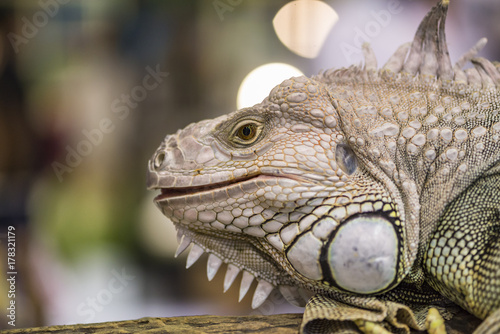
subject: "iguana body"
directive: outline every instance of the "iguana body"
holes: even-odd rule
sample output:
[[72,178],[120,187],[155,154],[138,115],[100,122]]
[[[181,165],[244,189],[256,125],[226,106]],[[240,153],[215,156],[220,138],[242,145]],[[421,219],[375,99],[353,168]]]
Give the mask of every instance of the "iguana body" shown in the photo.
[[[412,44],[400,47],[382,69],[378,69],[373,52],[365,45],[365,66],[327,71],[311,78],[294,77],[276,86],[262,103],[218,118],[197,123],[166,137],[149,163],[148,188],[162,190],[155,202],[164,214],[172,220],[179,232],[179,253],[193,243],[188,259],[188,267],[205,252],[209,253],[207,272],[210,280],[224,262],[228,264],[224,288],[228,289],[239,272],[243,271],[240,296],[244,296],[254,278],[259,281],[251,306],[258,307],[275,287],[291,302],[303,306],[312,294],[304,314],[303,332],[335,331],[357,333],[356,325],[366,330],[364,323],[379,325],[395,332],[406,333],[409,327],[422,330],[429,305],[437,306],[446,317],[449,299],[486,322],[483,327],[498,328],[500,300],[500,116],[498,112],[500,75],[495,65],[483,58],[473,58],[486,41],[481,41],[452,67],[448,54],[444,31],[447,3],[440,3],[423,19]],[[474,67],[464,71],[463,66],[471,60]],[[482,328],[478,332],[495,333]]]

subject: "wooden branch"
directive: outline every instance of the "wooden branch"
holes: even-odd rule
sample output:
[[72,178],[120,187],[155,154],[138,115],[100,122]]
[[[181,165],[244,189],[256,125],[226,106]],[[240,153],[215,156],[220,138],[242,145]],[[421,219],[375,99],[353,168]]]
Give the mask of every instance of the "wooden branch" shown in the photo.
[[302,314],[279,314],[281,315],[258,316],[212,316],[208,315],[165,318],[144,318],[136,320],[132,320],[91,324],[82,324],[9,330],[1,332],[6,334],[23,333],[37,334],[46,333],[84,333],[103,334],[118,333],[122,334],[131,333],[192,333],[200,334],[209,333],[241,333],[246,332],[261,333],[296,334],[302,319]]
[[[103,334],[118,333],[122,334],[133,333],[194,333],[198,334],[231,333],[258,333],[297,334],[302,318],[302,314],[280,314],[276,315],[242,316],[214,316],[208,315],[165,318],[143,318],[136,320],[131,320],[101,323],[68,325],[6,330],[1,332],[6,334],[27,333],[34,334],[49,333],[86,333]],[[479,325],[480,320],[462,310],[451,320],[446,322],[447,334],[469,334]]]

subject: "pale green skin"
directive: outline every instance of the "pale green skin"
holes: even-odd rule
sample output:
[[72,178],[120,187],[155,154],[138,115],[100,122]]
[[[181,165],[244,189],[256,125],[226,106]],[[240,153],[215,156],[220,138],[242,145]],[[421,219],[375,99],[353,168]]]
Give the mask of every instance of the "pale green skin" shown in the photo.
[[[477,272],[478,263],[492,260],[485,257],[478,241],[494,237],[487,228],[479,231],[473,226],[468,230],[476,242],[460,242],[455,233],[461,220],[453,221],[462,214],[475,223],[498,227],[500,221],[476,214],[472,217],[469,208],[477,204],[464,195],[466,205],[452,215],[443,214],[448,205],[470,189],[479,178],[494,180],[500,168],[500,117],[498,110],[500,75],[493,64],[481,57],[472,61],[475,67],[465,71],[461,69],[485,43],[483,39],[452,68],[448,57],[444,33],[445,8],[438,6],[422,23],[412,45],[402,45],[382,69],[378,69],[372,50],[365,44],[366,66],[325,72],[311,78],[298,77],[287,80],[275,87],[262,103],[227,115],[193,124],[165,138],[149,163],[148,184],[149,189],[166,189],[155,201],[160,209],[176,225],[181,243],[179,252],[194,243],[188,262],[192,264],[203,252],[209,252],[208,277],[212,278],[222,262],[229,264],[224,289],[229,287],[240,270],[244,270],[241,294],[245,294],[254,277],[260,281],[253,300],[255,308],[261,304],[274,287],[278,287],[285,297],[294,304],[303,305],[312,292],[328,295],[331,291],[393,299],[387,292],[398,289],[401,282],[416,286],[425,283],[478,317],[485,318],[500,307],[500,270],[493,265],[496,276]],[[379,264],[376,271],[364,265],[372,260]],[[486,298],[483,289],[487,285],[496,287]],[[434,234],[440,225],[454,231]],[[444,250],[447,242],[452,239],[451,244],[461,248]],[[500,249],[498,241],[483,247]],[[493,201],[492,207],[500,210],[500,201]],[[249,126],[255,130],[255,135],[246,135]],[[341,232],[350,242],[339,242]],[[361,250],[352,251],[351,245],[362,246]]]

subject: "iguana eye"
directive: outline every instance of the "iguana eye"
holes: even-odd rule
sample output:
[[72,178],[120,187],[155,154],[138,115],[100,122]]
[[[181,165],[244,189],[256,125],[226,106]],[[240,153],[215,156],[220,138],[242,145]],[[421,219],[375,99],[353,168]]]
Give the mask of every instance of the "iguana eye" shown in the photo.
[[246,120],[236,125],[230,139],[235,143],[243,146],[247,146],[253,144],[257,141],[262,130],[262,126],[258,123]]
[[256,128],[255,124],[250,123],[242,125],[238,128],[237,132],[237,136],[241,139],[245,141],[250,141],[255,137],[256,133]]

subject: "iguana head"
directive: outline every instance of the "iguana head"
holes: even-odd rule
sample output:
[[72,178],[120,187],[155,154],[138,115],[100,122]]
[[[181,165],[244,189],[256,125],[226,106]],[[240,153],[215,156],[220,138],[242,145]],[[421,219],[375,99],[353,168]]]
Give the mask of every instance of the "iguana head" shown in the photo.
[[[253,307],[259,306],[276,286],[291,303],[302,305],[307,297],[302,290],[322,292],[335,291],[367,295],[384,293],[401,282],[412,267],[419,246],[419,202],[420,172],[429,169],[434,159],[427,145],[434,133],[421,134],[422,130],[431,128],[434,120],[426,114],[427,104],[437,92],[449,89],[459,90],[465,62],[474,56],[484,41],[470,51],[452,71],[444,37],[444,26],[447,4],[442,2],[423,19],[412,44],[400,47],[382,69],[378,70],[372,50],[365,44],[365,66],[325,72],[312,78],[294,77],[276,86],[262,103],[221,117],[192,124],[165,138],[149,162],[148,188],[162,191],[155,199],[156,206],[177,226],[180,244],[178,254],[193,244],[188,260],[188,267],[204,252],[209,253],[207,271],[210,280],[224,262],[228,264],[224,288],[228,289],[239,272],[243,271],[240,300],[255,277],[259,282],[253,300]],[[422,170],[413,170],[400,162],[412,158]],[[423,99],[420,90],[425,84],[427,97]]]
[[402,232],[397,206],[383,186],[369,171],[353,150],[342,128],[336,105],[325,83],[301,76],[289,79],[277,86],[262,103],[215,119],[192,124],[172,135],[167,136],[150,161],[148,186],[162,191],[154,201],[165,215],[173,221],[183,239],[193,243],[212,255],[208,265],[225,262],[250,273],[255,277],[272,285],[308,286],[319,290],[333,287],[361,293],[371,293],[385,290],[398,282],[398,271],[402,269]]

